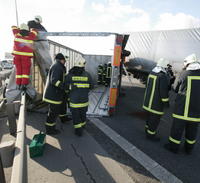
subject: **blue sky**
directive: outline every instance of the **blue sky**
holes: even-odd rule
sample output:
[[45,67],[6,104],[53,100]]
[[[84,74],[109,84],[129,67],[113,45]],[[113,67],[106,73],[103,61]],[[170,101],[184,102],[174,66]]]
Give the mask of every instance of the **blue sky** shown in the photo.
[[[33,0],[35,1],[27,0],[17,0],[19,17],[19,23],[22,23],[32,19],[36,15],[41,15],[43,18],[43,24],[47,29],[49,31],[109,31],[118,32],[141,31],[168,29],[179,29],[196,27],[200,27],[200,13],[199,9],[200,5],[200,0],[75,0],[71,1],[67,0]],[[12,52],[13,36],[10,28],[12,25],[16,25],[15,6],[14,0],[1,0],[0,3],[0,59],[2,59],[5,51]],[[69,45],[66,45],[74,47],[74,41],[70,39],[66,39]],[[97,45],[105,45],[105,41],[103,39]],[[83,47],[80,43],[78,47]],[[92,45],[87,45],[88,49]],[[76,46],[78,42],[76,38]]]

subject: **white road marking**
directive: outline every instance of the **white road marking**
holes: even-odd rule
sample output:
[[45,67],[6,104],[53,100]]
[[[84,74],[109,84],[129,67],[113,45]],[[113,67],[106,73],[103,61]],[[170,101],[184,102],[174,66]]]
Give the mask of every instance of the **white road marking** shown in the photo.
[[136,160],[146,169],[153,175],[162,182],[165,183],[183,183],[183,182],[167,170],[152,159],[147,155],[129,142],[124,138],[117,133],[105,124],[100,120],[96,118],[90,118],[92,123],[96,126],[112,140],[118,145],[125,151],[133,158]]

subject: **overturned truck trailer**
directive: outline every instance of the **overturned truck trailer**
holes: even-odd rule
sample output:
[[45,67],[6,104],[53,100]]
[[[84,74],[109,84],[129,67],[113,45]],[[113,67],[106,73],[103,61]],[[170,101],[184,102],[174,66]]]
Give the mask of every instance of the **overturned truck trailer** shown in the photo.
[[[125,46],[127,39],[127,35],[121,35],[113,33],[89,33],[85,32],[81,33],[67,32],[48,32],[43,34],[47,36],[91,36],[89,37],[96,36],[107,36],[114,35],[115,38],[113,44],[113,51],[112,55],[86,55],[76,50],[70,48],[57,42],[49,40],[49,49],[52,61],[56,54],[60,52],[69,57],[69,59],[66,63],[66,68],[67,72],[74,66],[75,60],[78,55],[82,55],[86,60],[86,64],[85,69],[91,74],[95,86],[93,90],[89,94],[89,102],[88,115],[93,116],[108,116],[112,114],[115,110],[119,93],[120,77],[121,77],[120,72],[122,64],[121,54]],[[99,85],[97,84],[98,72],[98,66],[101,64],[108,64],[109,61],[112,65],[111,80],[109,86]],[[41,71],[37,65],[37,61],[34,61],[32,83],[37,92],[37,97],[41,100],[43,95],[44,83],[40,73]]]
[[183,66],[183,59],[190,54],[195,53],[199,59],[200,57],[200,28],[192,28],[194,29],[171,30],[154,31],[140,32],[131,32],[128,41],[126,45],[126,49],[130,51],[131,55],[129,56],[129,60],[126,64],[126,68],[137,77],[141,78],[148,74],[156,64],[157,60],[162,57],[169,60],[175,72],[179,72]]

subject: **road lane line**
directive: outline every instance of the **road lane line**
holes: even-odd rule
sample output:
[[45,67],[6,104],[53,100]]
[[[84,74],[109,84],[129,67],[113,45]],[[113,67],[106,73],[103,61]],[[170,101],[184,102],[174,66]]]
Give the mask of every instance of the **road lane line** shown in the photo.
[[118,145],[133,158],[136,160],[146,169],[153,175],[162,182],[167,183],[183,183],[183,182],[167,170],[156,162],[143,152],[129,142],[124,138],[117,133],[108,126],[105,124],[100,120],[96,118],[89,118],[91,119],[90,121],[97,127],[112,140]]

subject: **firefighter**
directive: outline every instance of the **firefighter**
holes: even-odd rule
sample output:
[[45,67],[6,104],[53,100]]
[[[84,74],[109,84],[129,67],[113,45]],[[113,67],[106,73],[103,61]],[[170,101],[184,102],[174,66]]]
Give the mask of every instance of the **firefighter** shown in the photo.
[[[66,69],[65,66],[66,58],[62,53],[58,53],[55,57],[56,62],[51,66],[49,72],[44,92],[43,101],[47,102],[49,104],[49,108],[47,116],[45,125],[46,129],[46,133],[50,135],[55,135],[61,132],[59,130],[55,128],[56,126],[56,120],[59,115],[61,122],[63,122],[63,123],[69,119],[67,119],[66,110],[66,103],[67,99],[64,98],[66,98],[65,93],[64,81]],[[65,102],[62,101],[65,99]]]
[[167,66],[167,70],[166,68],[169,80],[169,88],[171,91],[171,87],[175,80],[175,77],[172,69],[172,65],[168,64]]
[[41,25],[42,21],[42,17],[40,15],[36,15],[34,18],[34,20],[28,21],[28,24],[29,28],[33,28],[39,31],[42,31],[47,32],[47,31],[44,26]]
[[185,130],[185,143],[184,145],[186,154],[191,154],[193,149],[196,142],[196,138],[198,129],[198,122],[200,122],[200,95],[199,97],[200,91],[200,62],[198,62],[196,55],[192,54],[184,59],[184,70],[181,72],[179,77],[175,80],[174,89],[177,94],[175,101],[175,105],[173,113],[173,122],[169,138],[169,143],[165,145],[166,149],[174,153],[178,153],[181,142],[181,138],[184,130]]
[[75,61],[75,66],[71,69],[66,77],[66,87],[69,88],[69,103],[73,121],[75,131],[75,135],[80,136],[82,136],[83,130],[86,124],[86,113],[88,108],[89,102],[88,96],[89,90],[93,88],[92,80],[90,75],[89,73],[85,71],[85,66],[86,62],[84,58],[80,57],[77,57]]
[[111,62],[108,62],[106,70],[106,77],[105,80],[106,78],[105,84],[106,82],[106,86],[110,86],[111,77],[112,73],[112,66]]
[[98,85],[102,85],[103,83],[103,66],[101,63],[99,66],[98,64],[98,69],[97,70],[98,74],[98,78],[97,83]]
[[42,17],[39,15],[37,15],[33,18],[35,19],[28,22],[29,29],[33,28],[37,30],[38,32],[37,38],[34,43],[34,55],[35,59],[34,60],[39,66],[40,71],[42,78],[44,82],[45,83],[48,73],[49,70],[51,65],[52,65],[52,61],[51,56],[49,50],[50,50],[48,40],[46,36],[46,35],[40,33],[45,32],[47,32],[46,28],[41,24],[42,22]]
[[103,85],[107,87],[106,79],[107,71],[107,65],[106,62],[103,66],[103,70],[102,79]]
[[148,77],[144,99],[143,105],[143,109],[147,111],[148,112],[148,116],[145,127],[146,138],[152,141],[156,141],[161,140],[156,136],[156,132],[158,125],[159,125],[161,116],[164,114],[164,107],[168,107],[169,105],[169,98],[168,94],[169,88],[169,82],[168,77],[166,72],[167,64],[170,63],[166,60],[162,58],[161,57],[158,61],[157,65],[151,72]]
[[31,63],[31,59],[33,56],[33,41],[36,37],[37,35],[37,31],[33,29],[30,32],[28,27],[26,24],[22,23],[19,28],[16,26],[12,26],[12,30],[15,38],[14,41],[14,49],[12,53],[14,56],[14,63],[16,67],[16,83],[19,87],[19,89],[26,89],[26,87],[29,83],[30,73]]

